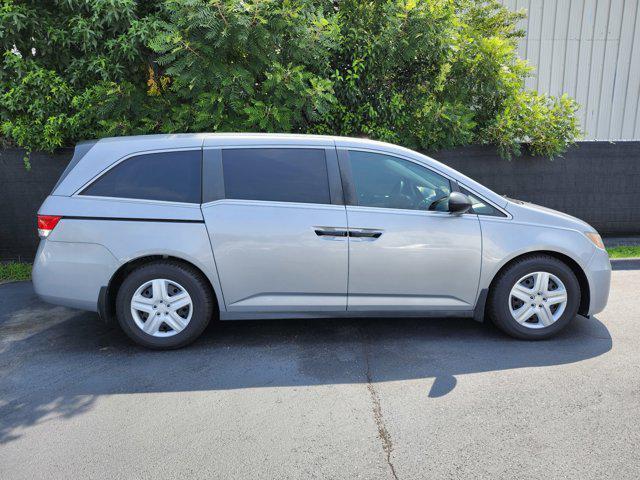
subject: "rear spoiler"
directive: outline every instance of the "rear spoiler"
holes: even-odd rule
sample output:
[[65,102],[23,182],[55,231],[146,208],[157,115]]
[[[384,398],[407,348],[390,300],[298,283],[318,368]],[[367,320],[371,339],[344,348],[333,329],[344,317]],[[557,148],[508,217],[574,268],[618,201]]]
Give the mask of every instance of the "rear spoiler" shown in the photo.
[[77,143],[75,147],[73,156],[53,188],[52,195],[64,179],[69,173],[77,164],[91,149],[99,140],[89,140]]

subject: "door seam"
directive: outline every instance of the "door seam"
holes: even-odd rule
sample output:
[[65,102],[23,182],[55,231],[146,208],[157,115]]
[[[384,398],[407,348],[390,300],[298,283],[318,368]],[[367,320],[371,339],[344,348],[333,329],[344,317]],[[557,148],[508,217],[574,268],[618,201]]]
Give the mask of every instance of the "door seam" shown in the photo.
[[345,211],[346,225],[348,234],[346,239],[347,243],[347,277],[346,294],[346,298],[345,311],[349,311],[349,302],[350,270],[350,245],[351,239],[350,232],[349,217],[348,212],[347,205],[344,205]]

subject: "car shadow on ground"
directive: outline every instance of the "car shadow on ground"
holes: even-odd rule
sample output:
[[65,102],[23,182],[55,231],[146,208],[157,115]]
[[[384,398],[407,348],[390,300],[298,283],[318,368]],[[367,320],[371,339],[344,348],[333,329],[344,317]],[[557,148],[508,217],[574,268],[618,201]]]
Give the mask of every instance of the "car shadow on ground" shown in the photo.
[[505,336],[493,328],[465,319],[367,319],[283,320],[220,322],[210,326],[201,339],[191,346],[177,351],[151,351],[136,346],[117,329],[103,325],[95,314],[46,305],[35,298],[29,282],[0,286],[0,444],[19,437],[22,430],[52,418],[76,416],[89,411],[100,396],[131,393],[171,392],[397,381],[413,379],[434,379],[425,396],[440,397],[454,390],[459,375],[529,367],[542,367],[576,362],[602,355],[613,347],[607,327],[596,318],[579,317],[555,339],[538,342],[522,342]]

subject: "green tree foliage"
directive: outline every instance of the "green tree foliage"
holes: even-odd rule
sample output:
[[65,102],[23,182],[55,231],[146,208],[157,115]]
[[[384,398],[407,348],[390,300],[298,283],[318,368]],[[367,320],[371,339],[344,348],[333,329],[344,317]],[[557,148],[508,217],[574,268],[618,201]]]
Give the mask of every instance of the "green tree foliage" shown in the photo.
[[[129,96],[132,91],[138,90],[144,93],[145,65],[150,61],[151,53],[144,45],[154,24],[155,9],[133,0],[77,0],[23,1],[3,0],[0,9],[0,47],[3,55],[0,73],[0,116],[3,138],[31,150],[37,149],[48,150],[73,143],[77,139],[132,131],[131,124],[139,121],[132,119],[138,112],[129,105],[131,111],[125,112],[126,105],[118,106],[122,117],[109,117],[101,108],[103,103],[114,102],[125,90]],[[113,122],[124,121],[125,125],[116,128]]]
[[160,94],[171,101],[168,129],[179,131],[305,131],[328,115],[335,98],[330,74],[333,51],[338,47],[339,29],[338,17],[326,15],[321,6],[328,3],[311,0],[268,0],[248,2],[233,0],[168,0],[164,2],[165,18],[149,43],[165,76],[171,79],[167,94]]
[[516,43],[521,34],[514,26],[523,14],[510,12],[495,1],[459,0],[165,0],[150,2],[127,0],[2,0],[0,11],[0,47],[3,53],[0,75],[0,117],[3,141],[33,150],[50,150],[86,138],[143,133],[205,131],[283,131],[365,136],[430,150],[472,143],[495,143],[505,157],[520,153],[520,144],[526,143],[535,154],[553,156],[565,150],[579,135],[574,100],[540,95],[523,87],[530,68],[516,56]]

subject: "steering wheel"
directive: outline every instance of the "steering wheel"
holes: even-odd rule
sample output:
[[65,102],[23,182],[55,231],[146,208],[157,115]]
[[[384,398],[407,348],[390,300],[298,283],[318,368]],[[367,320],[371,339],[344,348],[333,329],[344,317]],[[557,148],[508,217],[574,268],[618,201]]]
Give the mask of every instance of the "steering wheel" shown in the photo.
[[389,197],[393,199],[394,203],[398,205],[398,208],[420,209],[422,204],[425,200],[425,199],[418,188],[416,184],[406,179],[400,179],[394,186],[389,195]]

